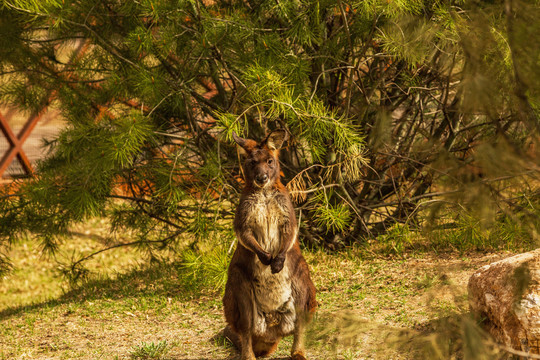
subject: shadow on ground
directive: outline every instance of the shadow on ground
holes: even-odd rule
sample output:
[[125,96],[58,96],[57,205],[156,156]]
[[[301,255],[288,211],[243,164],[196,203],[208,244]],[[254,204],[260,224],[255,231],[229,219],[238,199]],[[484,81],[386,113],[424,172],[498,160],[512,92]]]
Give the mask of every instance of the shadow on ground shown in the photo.
[[197,299],[204,295],[213,294],[190,274],[184,270],[180,263],[160,263],[156,262],[141,269],[135,269],[127,273],[118,275],[114,278],[106,277],[100,277],[87,280],[73,286],[60,297],[53,299],[28,305],[9,307],[0,311],[0,321],[15,316],[26,313],[30,311],[53,307],[65,304],[104,299],[114,300],[131,298],[160,297],[172,297],[181,301]]

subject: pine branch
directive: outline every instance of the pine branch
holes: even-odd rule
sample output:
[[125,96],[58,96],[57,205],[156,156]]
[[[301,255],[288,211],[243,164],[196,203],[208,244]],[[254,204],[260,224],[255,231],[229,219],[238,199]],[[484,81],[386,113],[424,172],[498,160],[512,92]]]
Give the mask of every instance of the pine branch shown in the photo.
[[172,234],[162,239],[158,240],[139,240],[131,242],[125,243],[116,244],[103,249],[98,250],[75,261],[70,264],[71,272],[75,274],[77,273],[77,268],[84,262],[104,252],[105,252],[122,247],[131,247],[139,245],[148,244],[165,244],[169,242],[181,234],[186,230],[184,229],[180,229]]

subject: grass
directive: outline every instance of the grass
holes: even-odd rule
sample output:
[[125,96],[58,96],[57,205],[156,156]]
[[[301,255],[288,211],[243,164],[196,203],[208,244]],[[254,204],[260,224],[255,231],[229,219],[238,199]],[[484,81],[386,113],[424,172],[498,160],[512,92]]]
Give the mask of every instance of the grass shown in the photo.
[[[173,253],[159,262],[144,262],[138,253],[122,248],[101,254],[88,265],[94,273],[83,282],[71,286],[62,280],[57,262],[42,256],[38,245],[28,239],[16,244],[10,254],[16,269],[0,281],[0,359],[172,359],[189,360],[210,359],[229,360],[236,359],[237,353],[220,334],[224,324],[221,301],[223,284],[231,236],[225,233],[226,241],[197,253],[186,253],[182,259]],[[401,345],[404,333],[422,343],[422,334],[432,334],[441,322],[467,313],[466,285],[469,275],[480,266],[513,254],[506,250],[492,252],[421,250],[417,238],[407,229],[397,229],[387,237],[367,247],[351,247],[339,253],[330,253],[321,249],[304,252],[318,290],[319,309],[309,335],[308,355],[313,359],[418,359],[417,349]],[[74,252],[87,253],[103,246],[102,227],[99,222],[90,223],[74,234],[56,256],[63,262]],[[281,344],[273,359],[286,359],[293,341],[288,337]]]
[[166,340],[155,343],[154,342],[146,343],[144,342],[137,346],[134,346],[132,351],[130,355],[133,360],[159,360],[164,359],[164,356],[169,352],[169,346]]

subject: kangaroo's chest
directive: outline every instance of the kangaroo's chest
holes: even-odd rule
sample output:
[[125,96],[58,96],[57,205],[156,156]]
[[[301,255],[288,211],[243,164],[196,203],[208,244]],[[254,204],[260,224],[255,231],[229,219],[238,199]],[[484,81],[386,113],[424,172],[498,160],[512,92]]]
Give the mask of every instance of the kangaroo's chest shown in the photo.
[[287,211],[284,205],[277,196],[261,194],[252,196],[249,200],[249,208],[248,225],[252,230],[259,245],[266,251],[276,255],[279,250],[281,242],[280,235],[280,228],[286,220]]

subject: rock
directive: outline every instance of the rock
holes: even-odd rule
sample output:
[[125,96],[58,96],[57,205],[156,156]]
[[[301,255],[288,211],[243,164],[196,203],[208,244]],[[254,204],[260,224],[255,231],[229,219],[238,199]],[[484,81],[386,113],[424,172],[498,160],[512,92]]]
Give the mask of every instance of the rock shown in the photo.
[[469,280],[468,287],[470,310],[481,319],[484,327],[492,336],[498,342],[514,349],[535,354],[540,354],[540,249],[521,254],[484,266],[474,273]]

